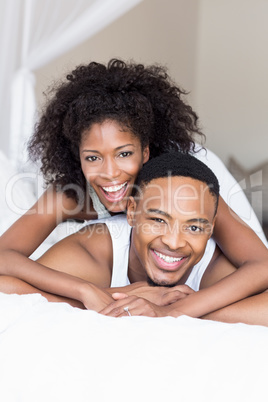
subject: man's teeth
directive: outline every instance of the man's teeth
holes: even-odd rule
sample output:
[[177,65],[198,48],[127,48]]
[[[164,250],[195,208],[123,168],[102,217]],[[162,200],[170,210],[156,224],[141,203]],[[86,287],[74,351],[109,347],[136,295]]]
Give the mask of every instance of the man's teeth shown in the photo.
[[114,192],[118,191],[124,187],[127,183],[126,181],[125,183],[124,183],[120,185],[108,187],[101,187],[107,192]]
[[183,257],[177,258],[176,258],[169,256],[164,255],[154,250],[155,254],[163,260],[168,263],[171,263],[179,261],[183,259]]

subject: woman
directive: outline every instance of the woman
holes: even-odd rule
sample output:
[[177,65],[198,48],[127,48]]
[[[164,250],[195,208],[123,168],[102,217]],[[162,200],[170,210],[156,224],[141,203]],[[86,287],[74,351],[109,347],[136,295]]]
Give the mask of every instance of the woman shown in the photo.
[[[56,226],[60,222],[70,219],[90,220],[105,215],[108,211],[112,214],[124,211],[136,177],[141,167],[149,158],[170,150],[179,150],[191,153],[209,165],[220,181],[221,193],[227,200],[231,186],[235,186],[235,181],[215,156],[195,143],[194,135],[203,136],[197,125],[197,116],[190,107],[181,99],[185,93],[170,80],[164,68],[157,66],[145,67],[140,64],[127,64],[118,60],[112,60],[106,65],[95,63],[78,67],[67,77],[67,81],[55,88],[55,94],[49,102],[37,126],[29,147],[30,153],[34,160],[41,159],[41,170],[49,187],[33,207],[6,232],[0,240],[1,258],[0,274],[20,277],[21,272],[26,272],[22,279],[26,280],[34,268],[39,269],[39,263],[27,259]],[[235,248],[241,246],[241,239],[246,239],[254,247],[245,249],[245,260],[254,262],[257,253],[262,254],[264,246],[253,231],[249,230],[221,198],[214,234],[217,243],[231,261],[235,261]],[[243,207],[248,208],[247,200],[241,195],[236,212],[243,211]],[[250,223],[255,231],[261,231],[257,221],[253,214]]]

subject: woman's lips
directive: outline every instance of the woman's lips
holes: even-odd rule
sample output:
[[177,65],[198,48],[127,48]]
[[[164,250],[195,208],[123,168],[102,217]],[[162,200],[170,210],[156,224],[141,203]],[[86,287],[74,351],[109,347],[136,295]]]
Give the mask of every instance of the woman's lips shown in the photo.
[[110,186],[106,186],[100,187],[100,189],[107,201],[112,202],[116,202],[120,201],[124,198],[128,188],[128,182],[125,182],[125,183],[118,185]]
[[152,249],[151,252],[153,257],[157,264],[157,266],[165,270],[170,271],[176,271],[184,262],[186,258],[185,256],[176,257],[164,254]]

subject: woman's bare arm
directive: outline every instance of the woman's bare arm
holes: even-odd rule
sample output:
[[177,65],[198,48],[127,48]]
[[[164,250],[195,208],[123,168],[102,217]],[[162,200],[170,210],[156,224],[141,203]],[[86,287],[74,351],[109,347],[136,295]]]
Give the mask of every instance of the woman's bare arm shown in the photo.
[[267,263],[267,248],[254,231],[226,204],[224,200],[220,197],[216,222],[213,233],[213,236],[221,250],[236,267],[240,267],[246,263],[266,261]]
[[[79,213],[76,202],[62,193],[55,191],[52,187],[44,193],[33,207],[23,216],[10,227],[0,238],[0,275],[15,277],[41,290],[54,294],[76,299],[82,298],[78,291],[86,280],[78,277],[80,273],[82,276],[83,269],[79,267],[79,258],[84,257],[84,266],[91,262],[89,253],[81,252],[82,245],[77,242],[76,246],[78,250],[76,254],[77,264],[72,262],[73,269],[61,274],[57,268],[52,266],[52,270],[40,262],[33,261],[28,258],[50,233],[55,228],[57,224],[71,217],[76,217]],[[67,248],[61,254],[61,256],[66,255]],[[63,267],[60,271],[65,271]]]
[[211,320],[229,323],[243,323],[247,324],[256,325],[268,326],[268,292],[263,292],[263,293],[250,297],[240,301],[216,311],[208,314],[200,318]]
[[[246,298],[230,305],[201,317],[201,318],[206,319],[230,323],[243,323],[255,325],[261,325],[268,326],[268,293],[266,290],[265,292]],[[236,270],[223,254],[219,253],[214,265],[209,267],[208,271],[206,271],[201,283],[205,287],[210,286],[222,279],[222,278],[231,274],[236,271]]]
[[50,187],[27,212],[12,225],[0,238],[0,252],[2,253],[7,250],[13,250],[27,257],[30,256],[54,229],[58,224],[69,218],[72,218],[77,211],[77,205],[75,200],[67,197],[64,193],[58,192],[52,187]]

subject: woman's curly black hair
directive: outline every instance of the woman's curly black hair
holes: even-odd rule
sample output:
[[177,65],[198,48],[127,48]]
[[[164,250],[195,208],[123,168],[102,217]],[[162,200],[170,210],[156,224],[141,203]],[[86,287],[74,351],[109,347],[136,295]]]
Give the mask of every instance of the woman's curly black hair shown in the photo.
[[194,134],[203,135],[198,128],[196,112],[180,98],[187,93],[172,82],[166,71],[166,67],[155,65],[149,66],[113,59],[106,65],[94,62],[87,65],[78,66],[71,74],[67,75],[67,80],[54,87],[52,91],[52,97],[48,102],[28,145],[30,157],[35,161],[41,160],[41,169],[47,185],[54,183],[62,186],[75,183],[85,189],[86,182],[80,165],[79,152],[80,141],[84,131],[89,129],[93,123],[101,123],[108,119],[116,121],[140,139],[142,147],[149,144],[151,158],[167,151],[176,149],[186,152],[194,149]]

